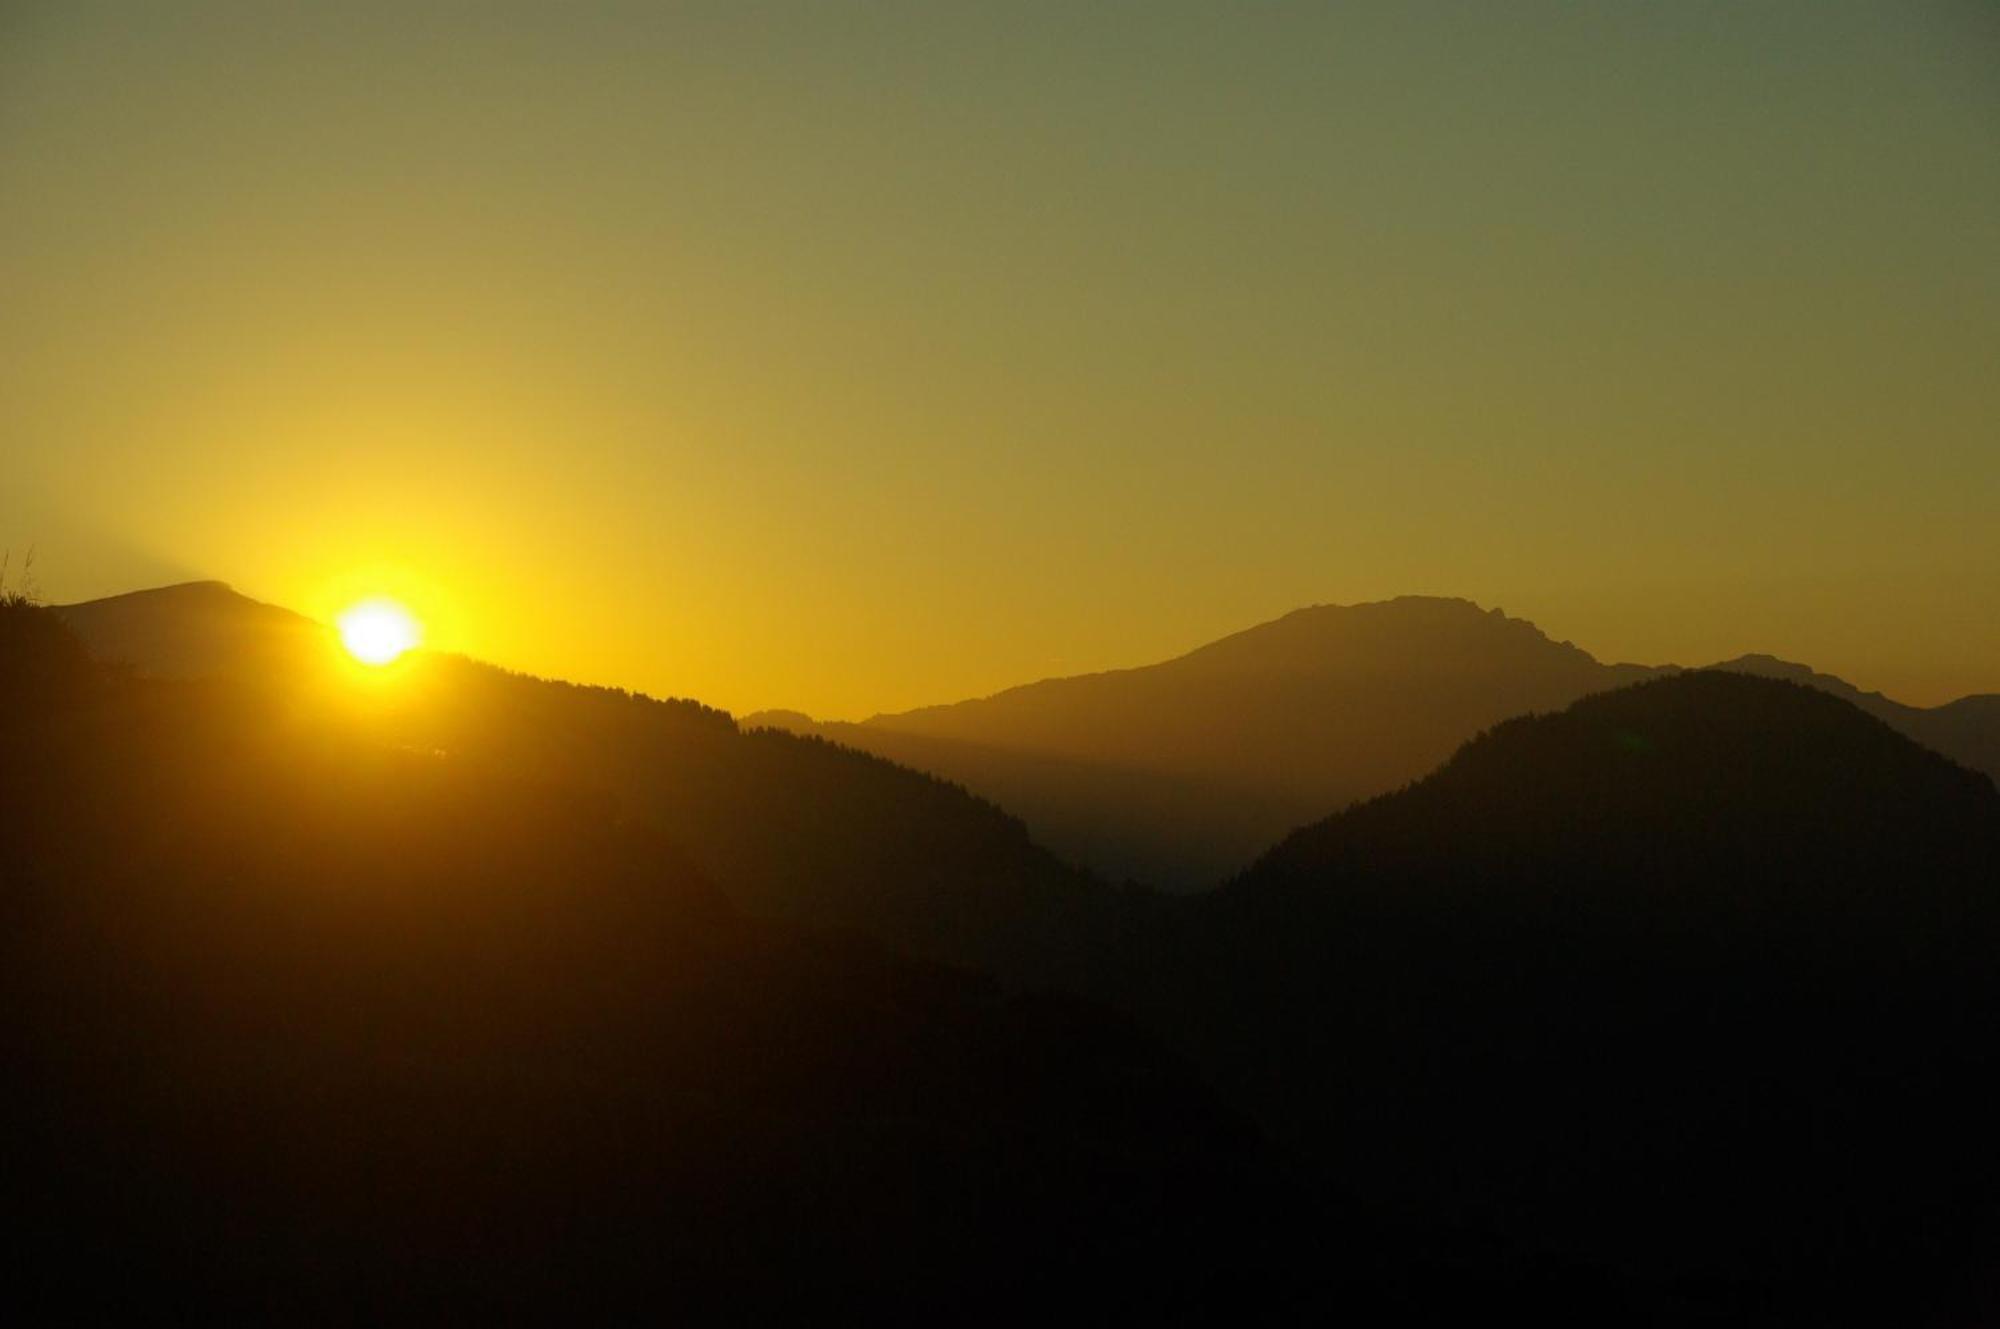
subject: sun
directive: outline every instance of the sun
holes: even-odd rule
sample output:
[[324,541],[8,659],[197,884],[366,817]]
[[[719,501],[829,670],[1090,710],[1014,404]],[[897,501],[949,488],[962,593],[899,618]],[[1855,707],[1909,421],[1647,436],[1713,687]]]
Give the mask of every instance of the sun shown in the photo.
[[372,599],[355,605],[338,616],[336,623],[343,646],[357,661],[370,666],[386,666],[420,643],[421,628],[407,610],[395,602],[384,599]]

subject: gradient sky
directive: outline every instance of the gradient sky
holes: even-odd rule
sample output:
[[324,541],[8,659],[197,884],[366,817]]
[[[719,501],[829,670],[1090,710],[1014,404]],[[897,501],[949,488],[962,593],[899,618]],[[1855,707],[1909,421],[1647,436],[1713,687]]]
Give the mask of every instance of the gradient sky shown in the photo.
[[399,595],[429,621],[432,642],[540,673],[839,717],[956,698],[1047,675],[1151,661],[1303,604],[1439,592],[1499,605],[1607,658],[1693,663],[1761,649],[1918,701],[2000,689],[2000,10],[1982,0],[1439,4],[719,4],[129,3],[0,4],[0,546],[36,548],[42,592],[61,601],[200,576],[324,617],[367,593]]

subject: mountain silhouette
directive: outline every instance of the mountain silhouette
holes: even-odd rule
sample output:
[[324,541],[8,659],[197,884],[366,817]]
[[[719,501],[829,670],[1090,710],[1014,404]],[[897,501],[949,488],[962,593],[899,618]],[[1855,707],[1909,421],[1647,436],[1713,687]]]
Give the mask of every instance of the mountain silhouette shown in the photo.
[[233,681],[338,707],[349,728],[384,746],[443,755],[462,767],[556,781],[600,799],[609,813],[642,819],[680,845],[692,864],[736,906],[761,917],[867,934],[903,952],[1031,980],[1081,986],[1091,962],[1073,939],[1090,935],[1109,945],[1147,911],[1148,900],[1107,887],[1037,847],[1017,818],[945,781],[815,737],[739,728],[727,713],[695,702],[531,678],[455,656],[418,650],[399,662],[392,687],[328,687],[345,667],[329,632],[310,620],[241,596],[218,583],[198,583],[55,609],[100,658],[150,677]]
[[1157,665],[1037,682],[977,700],[815,728],[820,735],[956,780],[1023,817],[1043,844],[1106,875],[1181,890],[1217,883],[1298,824],[1425,774],[1479,729],[1525,711],[1551,709],[1649,673],[1635,666],[1604,666],[1573,645],[1551,641],[1530,624],[1461,600],[1407,597],[1379,603],[1305,608]]
[[1795,681],[1841,697],[1933,750],[2000,781],[2000,694],[1971,695],[1933,708],[1914,707],[1857,687],[1837,677],[1814,671],[1810,667],[1764,655],[1747,655],[1709,667]]
[[[1113,879],[1131,878],[1174,891],[1211,885],[1240,869],[1287,831],[1357,800],[1397,788],[1434,768],[1474,733],[1513,715],[1558,709],[1583,696],[1678,669],[1599,662],[1572,643],[1552,641],[1531,624],[1459,599],[1408,597],[1378,603],[1305,608],[1157,665],[1037,682],[980,699],[846,723],[815,724],[793,711],[746,716],[745,723],[819,735],[954,780],[1022,817],[1040,843]],[[1904,706],[1825,675],[1762,657],[1746,657],[1717,667],[1799,679],[1844,697],[1940,752],[2000,777],[2000,697],[1973,698],[1930,710]]]
[[1991,1120],[2000,1103],[2000,1061],[1989,1027],[2000,993],[2000,795],[1990,783],[1820,689],[1721,671],[1692,671],[1585,698],[1559,714],[1511,719],[1469,743],[1433,775],[1298,831],[1222,890],[1202,900],[1191,926],[1191,976],[1159,996],[1173,1026],[1231,1094],[1353,1192],[1449,1221],[1473,1223],[1749,1322],[1905,1318],[1947,1294],[1952,1276],[1983,1254],[2000,1166]]
[[[857,939],[759,922],[736,912],[659,832],[560,779],[380,742],[369,732],[238,681],[160,681],[93,669],[43,612],[0,604],[0,665],[15,688],[0,715],[0,996],[8,1016],[0,1036],[0,1189],[18,1226],[0,1304],[18,1321],[117,1320],[667,1317],[1026,1314],[1053,1299],[1098,1313],[1221,1314],[1247,1297],[1379,1282],[1369,1250],[1194,1073],[1120,1017],[1070,998],[1007,993],[978,975],[901,960]],[[1340,1241],[1339,1276],[1312,1243]]]
[[300,668],[331,644],[330,629],[290,610],[248,599],[221,581],[202,581],[146,590],[53,608],[98,661],[123,665],[152,677],[186,679],[222,677],[253,679]]
[[[94,666],[52,613],[0,611],[0,791],[13,823],[0,842],[5,1039],[13,1209],[40,1218],[21,1263],[73,1309],[132,1311],[121,1295],[274,1313],[430,1307],[512,1313],[647,1294],[672,1313],[765,1317],[794,1297],[936,1314],[1065,1303],[1173,1318],[1211,1318],[1276,1298],[1299,1316],[1424,1324],[1509,1309],[1559,1323],[1922,1323],[1965,1300],[2000,1208],[1991,1012],[2000,1008],[2000,792],[1828,690],[1733,670],[1676,671],[1489,726],[1423,778],[1301,826],[1219,890],[1181,898],[1104,885],[1037,848],[1020,822],[956,786],[823,739],[743,726],[703,705],[533,679],[419,652],[385,686],[300,692],[315,667],[221,647],[193,680]],[[1273,640],[1217,651],[1202,668],[1236,683],[1257,670],[1281,692],[1327,647],[1312,614]],[[1375,618],[1434,617],[1479,657],[1495,615],[1426,601]],[[1497,618],[1521,671],[1583,654]],[[1350,652],[1356,679],[1388,666],[1386,648]],[[75,1261],[125,1279],[70,1280]]]

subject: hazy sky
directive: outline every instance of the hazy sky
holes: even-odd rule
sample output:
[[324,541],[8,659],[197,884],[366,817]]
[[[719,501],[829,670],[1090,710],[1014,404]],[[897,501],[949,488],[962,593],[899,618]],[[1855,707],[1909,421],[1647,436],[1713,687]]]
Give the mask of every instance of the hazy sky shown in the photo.
[[1041,676],[1153,660],[1305,603],[1444,592],[1503,606],[1606,658],[1689,663],[1764,649],[1921,702],[2000,686],[2000,9],[1983,0],[1418,4],[819,4],[185,3],[0,2],[0,546],[36,545],[43,591],[66,600],[200,575],[321,616],[368,592],[402,596],[430,621],[433,642],[537,672],[838,717],[958,697]]

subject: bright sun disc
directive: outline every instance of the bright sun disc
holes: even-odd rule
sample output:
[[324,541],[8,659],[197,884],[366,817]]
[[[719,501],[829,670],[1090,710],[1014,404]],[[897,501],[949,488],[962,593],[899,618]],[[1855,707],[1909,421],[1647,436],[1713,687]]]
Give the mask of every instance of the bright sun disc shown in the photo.
[[340,615],[337,620],[339,635],[346,649],[356,660],[371,666],[387,665],[418,644],[421,634],[418,624],[402,606],[386,600],[372,600],[357,605]]

